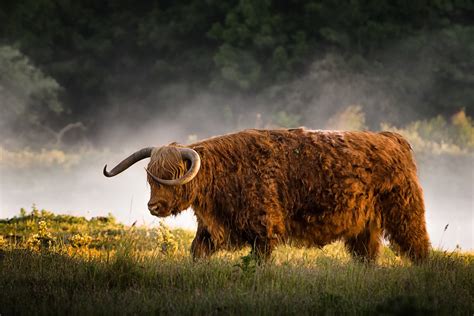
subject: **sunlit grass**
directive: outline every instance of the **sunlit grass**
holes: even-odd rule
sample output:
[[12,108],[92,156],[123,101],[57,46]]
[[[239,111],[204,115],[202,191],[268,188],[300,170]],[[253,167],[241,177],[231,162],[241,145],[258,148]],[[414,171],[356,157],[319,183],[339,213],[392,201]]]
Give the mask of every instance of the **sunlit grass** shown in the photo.
[[[474,310],[474,255],[458,251],[452,252],[433,251],[429,261],[418,267],[399,257],[385,246],[377,264],[369,265],[355,261],[349,256],[341,243],[335,243],[321,249],[294,248],[286,245],[278,247],[269,263],[258,265],[249,254],[249,249],[233,252],[220,252],[208,260],[193,262],[188,253],[193,233],[180,230],[169,230],[164,225],[156,228],[128,227],[115,223],[114,218],[96,220],[74,219],[69,228],[64,230],[63,219],[50,213],[25,214],[14,220],[0,222],[0,314],[134,314],[139,313],[160,314],[408,314],[444,313],[457,314],[471,314]],[[73,225],[80,225],[85,232],[78,234]],[[30,241],[35,238],[40,241],[38,246]]]

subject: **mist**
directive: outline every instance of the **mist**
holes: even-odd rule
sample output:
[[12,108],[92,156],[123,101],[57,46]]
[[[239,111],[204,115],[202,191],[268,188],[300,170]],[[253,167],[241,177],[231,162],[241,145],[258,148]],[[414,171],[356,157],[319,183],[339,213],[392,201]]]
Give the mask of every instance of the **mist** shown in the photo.
[[[119,221],[130,224],[156,225],[161,219],[152,216],[147,209],[149,194],[149,187],[146,182],[146,175],[144,168],[148,161],[141,161],[118,176],[109,179],[102,175],[102,169],[105,163],[112,166],[137,149],[150,145],[163,145],[180,138],[175,138],[166,131],[155,130],[150,133],[136,133],[137,138],[131,137],[118,153],[109,153],[84,159],[82,163],[64,169],[58,166],[45,169],[33,169],[1,168],[1,190],[0,207],[3,218],[17,216],[21,207],[28,210],[34,204],[39,208],[53,211],[59,213],[90,217],[97,216],[105,216],[111,212]],[[452,250],[459,246],[466,251],[474,249],[473,185],[472,160],[465,165],[450,161],[438,161],[418,163],[420,180],[425,194],[427,227],[433,246],[440,249]],[[182,227],[188,229],[195,229],[196,223],[191,209],[175,217],[167,218],[164,222],[172,227]]]
[[[94,146],[73,147],[65,152],[74,157],[69,159],[60,155],[45,162],[40,157],[22,165],[18,159],[28,160],[27,155],[10,157],[4,151],[1,166],[1,189],[0,208],[2,218],[16,216],[22,207],[28,210],[33,204],[37,207],[59,213],[90,217],[112,214],[120,221],[127,224],[156,225],[162,220],[151,215],[147,208],[149,190],[144,169],[148,160],[139,162],[118,176],[109,179],[102,175],[102,169],[105,164],[111,167],[136,150],[148,146],[162,146],[174,141],[185,144],[212,136],[248,128],[276,127],[275,116],[275,104],[265,104],[265,97],[253,98],[253,104],[246,103],[245,111],[235,111],[241,103],[252,102],[250,98],[227,98],[207,92],[202,92],[176,104],[174,110],[161,115],[155,114],[140,122],[129,121],[125,118],[111,122],[103,118],[104,126],[96,137]],[[419,174],[425,197],[427,226],[433,247],[448,250],[459,248],[466,250],[474,250],[473,179],[473,164],[472,155],[462,156],[455,159],[417,154]],[[338,83],[334,81],[325,83],[331,88],[324,88],[323,99],[311,100],[305,110],[306,116],[298,121],[312,124],[307,128],[320,129],[328,128],[328,122],[333,122],[334,104],[338,104],[340,109],[361,100],[360,93],[353,98],[354,84]],[[164,219],[166,225],[194,230],[197,224],[191,209],[177,216]],[[303,78],[292,83],[290,87],[279,87],[279,89],[293,89],[297,85],[301,90],[301,82],[309,83]],[[374,98],[383,97],[383,90],[374,95],[366,94],[362,97],[375,103]],[[301,95],[311,95],[312,87],[307,91],[300,91]],[[375,123],[365,121],[367,127]],[[375,117],[381,113],[371,113]],[[368,85],[366,81],[358,84]]]

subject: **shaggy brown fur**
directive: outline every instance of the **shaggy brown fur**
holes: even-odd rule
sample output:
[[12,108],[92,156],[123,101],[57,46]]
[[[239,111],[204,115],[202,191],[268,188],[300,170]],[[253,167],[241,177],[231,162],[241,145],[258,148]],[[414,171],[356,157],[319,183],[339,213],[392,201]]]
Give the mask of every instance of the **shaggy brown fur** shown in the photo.
[[[396,243],[404,254],[416,262],[428,257],[429,241],[426,229],[422,191],[418,181],[410,146],[402,136],[394,133],[312,131],[299,128],[287,130],[249,130],[208,139],[188,146],[198,152],[201,158],[201,170],[191,182],[180,186],[169,186],[159,185],[148,175],[151,188],[151,197],[149,205],[158,205],[153,214],[159,216],[175,214],[191,206],[195,213],[198,223],[197,233],[192,245],[193,258],[205,257],[220,249],[238,248],[247,245],[252,245],[254,253],[267,258],[278,243],[289,241],[308,246],[323,246],[336,240],[343,239],[352,255],[371,261],[376,259],[383,234],[392,242]],[[188,162],[182,161],[176,149],[176,143],[154,150],[148,168],[154,175],[166,179],[176,178],[185,173]]]

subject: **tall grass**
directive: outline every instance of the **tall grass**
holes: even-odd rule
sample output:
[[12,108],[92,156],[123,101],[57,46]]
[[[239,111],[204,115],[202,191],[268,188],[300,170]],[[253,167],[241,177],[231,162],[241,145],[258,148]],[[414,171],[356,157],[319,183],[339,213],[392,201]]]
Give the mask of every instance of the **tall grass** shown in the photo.
[[[396,256],[389,248],[384,248],[377,264],[369,265],[353,261],[339,242],[320,249],[298,249],[287,246],[279,247],[270,262],[259,266],[248,255],[248,248],[238,252],[221,252],[208,260],[193,262],[188,253],[192,233],[168,230],[163,226],[158,228],[130,227],[123,226],[118,238],[109,245],[96,241],[102,238],[97,220],[80,220],[82,227],[92,239],[89,243],[75,244],[64,233],[53,228],[58,217],[50,214],[49,220],[41,217],[33,218],[25,216],[0,222],[0,229],[4,242],[0,244],[0,314],[207,314],[255,314],[259,315],[292,314],[423,314],[431,313],[472,314],[474,310],[474,255],[466,253],[433,251],[428,262],[417,267]],[[12,225],[22,226],[22,220],[30,222],[30,228],[13,239],[8,234]],[[35,233],[39,239],[41,234],[50,236],[52,241],[33,248],[27,242]],[[162,244],[176,242],[174,247],[164,248]],[[106,230],[110,231],[113,225],[109,222]]]

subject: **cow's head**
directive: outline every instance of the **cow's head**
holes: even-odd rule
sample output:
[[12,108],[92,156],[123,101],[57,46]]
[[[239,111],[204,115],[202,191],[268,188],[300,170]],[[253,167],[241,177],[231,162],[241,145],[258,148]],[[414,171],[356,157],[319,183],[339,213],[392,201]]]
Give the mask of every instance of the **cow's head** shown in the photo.
[[148,207],[151,213],[156,216],[163,217],[173,214],[175,215],[189,207],[194,199],[194,186],[189,182],[195,178],[199,171],[201,162],[199,154],[192,149],[179,147],[172,145],[157,148],[153,147],[144,148],[134,153],[125,159],[109,172],[105,166],[103,172],[105,176],[110,177],[117,175],[138,161],[149,157],[151,158],[146,171],[148,175],[147,178],[151,188],[151,195],[148,203]]

